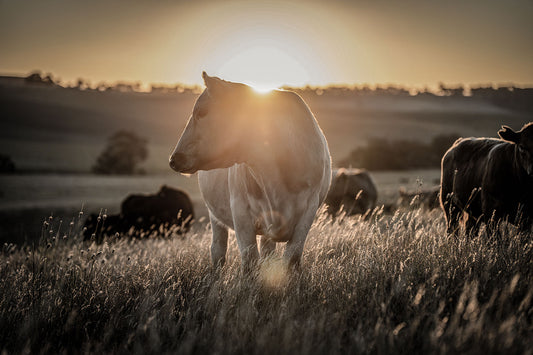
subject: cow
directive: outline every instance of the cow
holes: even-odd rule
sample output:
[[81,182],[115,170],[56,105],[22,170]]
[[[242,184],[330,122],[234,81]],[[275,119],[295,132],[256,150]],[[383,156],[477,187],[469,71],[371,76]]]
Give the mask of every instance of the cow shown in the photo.
[[[261,95],[245,84],[230,82],[202,73],[206,88],[196,101],[192,114],[169,160],[170,167],[177,172],[189,174],[197,172],[200,190],[207,206],[213,235],[211,247],[211,256],[214,266],[223,265],[225,261],[229,228],[234,229],[244,269],[248,270],[258,259],[273,252],[277,242],[286,242],[283,258],[287,264],[298,268],[307,235],[317,211],[326,196],[331,180],[331,160],[327,142],[314,116],[302,98],[295,92],[276,90]],[[260,254],[257,247],[256,235],[260,235]]]
[[477,232],[481,222],[485,223],[488,233],[492,234],[499,221],[505,220],[519,227],[520,230],[528,230],[531,226],[533,219],[533,123],[528,123],[517,133],[507,126],[502,126],[498,133],[501,139],[483,138],[459,138],[445,154],[441,163],[441,205],[444,211],[447,224],[447,232],[456,235],[461,224],[469,235]]
[[343,208],[347,216],[359,214],[363,215],[373,210],[376,205],[377,197],[377,189],[370,175],[366,170],[356,169],[338,169],[333,175],[331,185],[325,201],[327,206],[327,210],[330,215],[334,216]]
[[138,194],[129,196],[121,203],[121,213],[127,226],[133,226],[139,230],[149,230],[162,224],[180,226],[180,232],[187,232],[194,217],[193,205],[188,195],[183,191],[163,185],[155,195],[144,195]]
[[183,191],[163,185],[157,193],[153,195],[129,195],[121,204],[121,210],[119,214],[93,214],[89,215],[85,222],[83,234],[85,240],[92,239],[93,235],[98,242],[105,236],[111,236],[117,233],[122,234],[128,233],[134,236],[140,236],[145,232],[159,228],[162,225],[168,226],[177,225],[176,233],[180,234],[185,233],[190,229],[190,225],[194,217],[194,212],[192,203],[188,195]]
[[433,187],[425,189],[420,189],[416,191],[407,191],[406,189],[402,188],[399,189],[399,193],[398,206],[405,207],[409,207],[424,208],[430,210],[440,207],[440,202],[439,198],[440,192],[440,185],[438,185]]

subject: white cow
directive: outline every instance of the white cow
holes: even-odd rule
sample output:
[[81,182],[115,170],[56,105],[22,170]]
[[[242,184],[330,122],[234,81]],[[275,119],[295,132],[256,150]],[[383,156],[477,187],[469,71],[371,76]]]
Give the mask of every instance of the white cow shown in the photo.
[[306,237],[319,207],[325,198],[331,181],[331,160],[326,140],[312,113],[299,95],[288,91],[275,91],[265,94],[258,94],[247,85],[229,82],[207,75],[204,71],[203,76],[206,88],[197,100],[192,114],[170,159],[170,167],[180,173],[193,173],[198,171],[200,189],[208,208],[213,234],[211,249],[212,262],[216,265],[222,265],[225,261],[229,228],[234,229],[243,265],[248,266],[259,257],[256,235],[261,235],[261,257],[273,252],[276,242],[287,242],[283,258],[291,265],[299,265]]

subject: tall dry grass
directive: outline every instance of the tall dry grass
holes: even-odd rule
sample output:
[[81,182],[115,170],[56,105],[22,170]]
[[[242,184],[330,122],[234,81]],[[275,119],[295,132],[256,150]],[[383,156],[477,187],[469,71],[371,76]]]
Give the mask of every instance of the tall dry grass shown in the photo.
[[83,243],[75,235],[45,232],[41,245],[21,248],[5,245],[0,261],[0,278],[3,289],[0,296],[0,351],[39,353],[213,353],[228,354],[299,353],[303,354],[370,353],[533,353],[533,239],[510,230],[499,243],[483,236],[457,239],[446,236],[441,211],[403,210],[392,216],[378,216],[370,221],[347,219],[333,223],[322,215],[313,226],[305,248],[301,272],[287,275],[282,264],[275,257],[262,263],[253,275],[242,275],[235,240],[231,237],[227,264],[221,270],[212,270],[209,258],[210,231],[205,227],[182,238],[134,240],[123,238],[99,245]]

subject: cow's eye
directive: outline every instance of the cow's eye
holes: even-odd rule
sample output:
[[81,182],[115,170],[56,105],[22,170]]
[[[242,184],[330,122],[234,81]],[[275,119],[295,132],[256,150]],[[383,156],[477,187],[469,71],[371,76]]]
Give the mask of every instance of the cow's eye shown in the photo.
[[196,117],[199,118],[201,118],[207,115],[208,111],[208,109],[204,107],[199,109],[198,110],[196,114]]

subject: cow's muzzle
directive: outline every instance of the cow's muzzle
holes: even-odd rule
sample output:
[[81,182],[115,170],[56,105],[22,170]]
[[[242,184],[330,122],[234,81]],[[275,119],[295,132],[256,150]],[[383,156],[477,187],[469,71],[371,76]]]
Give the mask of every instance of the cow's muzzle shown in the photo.
[[180,173],[184,173],[191,174],[197,171],[197,169],[191,164],[191,160],[187,158],[188,157],[184,154],[180,153],[175,153],[170,157],[169,162],[169,166],[175,171]]

